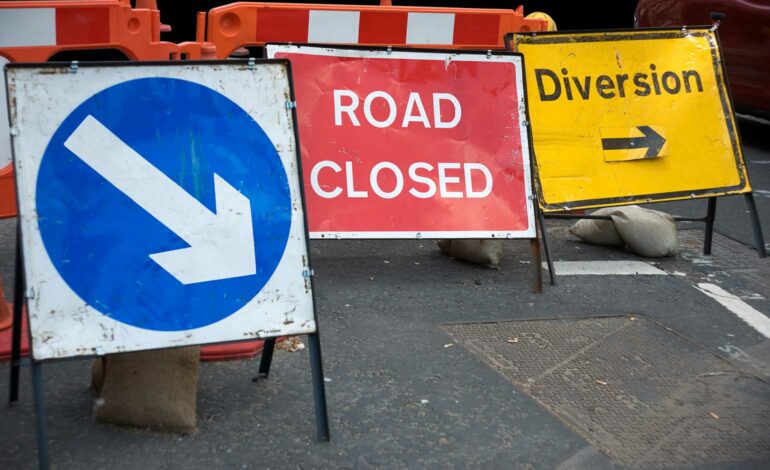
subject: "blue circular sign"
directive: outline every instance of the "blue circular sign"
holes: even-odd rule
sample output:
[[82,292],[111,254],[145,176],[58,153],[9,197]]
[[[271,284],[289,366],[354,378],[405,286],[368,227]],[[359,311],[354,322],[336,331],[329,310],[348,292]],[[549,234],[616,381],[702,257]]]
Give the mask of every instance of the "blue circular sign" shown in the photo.
[[[291,221],[291,196],[286,172],[273,143],[248,113],[222,94],[194,82],[165,78],[143,78],[120,83],[97,93],[77,107],[60,125],[45,150],[37,178],[36,201],[41,237],[51,261],[67,285],[90,306],[114,320],[145,329],[160,331],[175,331],[198,328],[220,321],[236,312],[260,292],[280,262],[288,240]],[[243,195],[250,202],[254,251],[242,255],[255,257],[256,273],[184,284],[149,256],[190,246],[171,228],[141,204],[148,195],[165,203],[163,189],[136,180],[130,191],[99,173],[64,144],[90,115],[140,156],[212,213],[216,213],[215,175]],[[136,187],[145,188],[142,198],[133,193]],[[200,259],[204,266],[212,260]],[[91,134],[81,135],[87,141]]]

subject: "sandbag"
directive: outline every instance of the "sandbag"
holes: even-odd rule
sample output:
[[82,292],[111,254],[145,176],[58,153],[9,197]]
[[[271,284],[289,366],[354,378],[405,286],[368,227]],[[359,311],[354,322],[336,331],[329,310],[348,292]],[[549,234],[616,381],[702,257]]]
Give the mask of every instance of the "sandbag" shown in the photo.
[[441,253],[447,256],[451,256],[451,246],[452,240],[446,239],[448,240],[439,240],[437,241],[437,245],[440,249]]
[[452,240],[440,240],[437,243],[441,252],[453,258],[487,266],[491,268],[497,268],[502,258],[504,249],[503,240],[487,239],[481,239],[461,240],[456,239]]
[[637,254],[647,257],[663,257],[676,255],[679,249],[676,224],[672,215],[663,212],[647,209],[637,206],[624,206],[626,207],[615,208],[611,213],[612,220],[618,232],[629,248]]
[[103,378],[101,394],[94,409],[98,421],[114,424],[154,428],[164,430],[187,433],[194,431],[196,427],[196,401],[200,347],[191,347],[137,352],[109,355],[104,359]]
[[[622,247],[626,244],[621,237],[612,220],[588,219],[581,219],[570,228],[569,232],[587,243],[606,246]],[[609,216],[617,208],[602,208],[592,213],[592,215],[602,216]]]
[[97,394],[100,394],[103,386],[104,380],[105,358],[99,357],[92,361],[91,368],[91,380],[90,389]]

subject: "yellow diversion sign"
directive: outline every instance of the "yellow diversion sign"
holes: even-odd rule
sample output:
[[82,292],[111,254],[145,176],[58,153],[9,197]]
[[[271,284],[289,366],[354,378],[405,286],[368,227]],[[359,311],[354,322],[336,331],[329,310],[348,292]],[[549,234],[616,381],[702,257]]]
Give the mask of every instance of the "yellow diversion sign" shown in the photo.
[[513,34],[514,47],[525,56],[528,101],[540,190],[540,204],[544,211],[551,211],[741,193],[750,191],[716,35],[707,28],[694,29],[621,31],[617,32]]

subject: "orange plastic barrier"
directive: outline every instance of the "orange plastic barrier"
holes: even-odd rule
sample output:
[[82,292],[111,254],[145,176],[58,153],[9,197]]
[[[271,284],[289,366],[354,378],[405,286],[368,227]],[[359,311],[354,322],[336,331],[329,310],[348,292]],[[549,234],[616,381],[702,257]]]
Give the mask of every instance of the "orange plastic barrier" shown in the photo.
[[120,51],[130,60],[167,60],[178,57],[178,45],[160,40],[160,32],[170,30],[168,26],[161,24],[159,11],[154,0],[138,0],[136,9],[131,8],[130,0],[93,0],[63,1],[0,1],[0,47],[0,54],[13,62],[42,62],[50,60],[55,54],[63,51],[105,49],[114,49]]
[[179,44],[180,52],[180,59],[185,60],[211,60],[217,58],[215,45],[205,41],[206,21],[206,12],[198,12],[196,20],[196,37],[195,41],[184,42]]
[[[166,60],[179,58],[179,45],[160,40],[160,33],[171,29],[161,23],[155,0],[137,0],[137,8],[131,8],[130,0],[91,0],[71,1],[0,1],[0,65],[5,62],[43,62],[62,57],[60,53],[74,51],[66,56],[66,60],[74,60],[85,51],[108,50],[117,51],[130,60]],[[12,217],[17,215],[13,173],[10,164],[10,145],[0,139],[0,218]],[[0,132],[7,131],[7,121],[1,121]],[[3,110],[0,119],[7,119]],[[1,93],[6,93],[3,85]]]
[[6,301],[4,294],[4,289],[2,277],[0,277],[0,331],[10,328],[12,324],[12,304]]
[[249,359],[254,357],[262,351],[264,344],[264,340],[258,340],[254,341],[233,343],[228,343],[217,345],[201,346],[200,351],[200,361],[211,362],[232,360]]
[[[0,362],[6,361],[11,359],[12,351],[12,329],[9,327],[0,331]],[[26,357],[30,355],[30,349],[28,327],[28,321],[26,311],[24,308],[24,313],[22,319],[21,343],[20,347],[21,357]],[[9,309],[11,306],[9,303]]]
[[211,9],[208,15],[208,41],[216,46],[218,59],[228,58],[238,47],[259,46],[272,42],[356,44],[360,45],[432,47],[474,49],[504,49],[504,35],[509,32],[534,31],[545,31],[549,25],[546,20],[538,18],[524,18],[522,6],[515,10],[499,9],[425,8],[418,7],[294,4],[240,2]]
[[[2,278],[0,278],[0,361],[5,361],[11,358],[12,342],[12,318],[13,304],[7,301],[4,296],[4,292]],[[28,356],[30,348],[29,345],[29,335],[27,329],[27,322],[26,313],[24,311],[22,325],[22,335],[21,350],[22,356]]]

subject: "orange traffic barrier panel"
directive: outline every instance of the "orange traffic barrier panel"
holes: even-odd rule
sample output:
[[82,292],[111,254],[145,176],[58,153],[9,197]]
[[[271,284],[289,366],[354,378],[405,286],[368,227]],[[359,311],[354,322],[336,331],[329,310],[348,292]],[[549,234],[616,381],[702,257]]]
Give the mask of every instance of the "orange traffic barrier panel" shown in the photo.
[[200,361],[210,362],[245,359],[249,359],[254,357],[262,351],[264,344],[263,340],[221,344],[217,345],[201,346],[200,351]]
[[[16,203],[15,186],[12,167],[10,163],[10,154],[8,153],[7,157],[4,155],[0,155],[0,163],[5,163],[4,167],[0,168],[0,219],[4,218],[15,217],[17,213]],[[4,150],[10,151],[10,146],[8,145],[0,149],[0,153]],[[0,116],[0,121],[7,119],[5,116]],[[0,90],[0,93],[4,93],[4,90]]]
[[178,57],[178,45],[160,40],[160,32],[171,30],[160,22],[160,12],[157,8],[155,0],[137,0],[137,8],[131,8],[130,0],[91,0],[73,1],[62,0],[58,1],[0,1],[0,54],[12,62],[44,62],[55,58],[57,52],[112,49],[123,53],[128,60],[167,60]]
[[184,42],[179,44],[180,52],[180,59],[185,60],[209,60],[216,59],[216,47],[211,43],[205,41],[206,21],[206,12],[198,12],[196,20],[196,36],[195,41]]
[[255,2],[240,2],[211,9],[208,15],[208,41],[216,46],[218,58],[223,59],[242,47],[261,46],[269,42],[322,43],[354,45],[432,47],[472,49],[504,49],[504,34],[511,32],[544,31],[548,28],[547,20],[540,18],[524,18],[522,6],[516,9],[437,8],[378,5],[370,6],[261,3]]
[[4,289],[2,277],[0,277],[0,331],[10,328],[12,324],[12,307],[6,300],[4,294]]
[[[4,291],[2,278],[0,278],[0,361],[4,361],[11,358],[12,346],[12,319],[13,304],[7,301],[4,295]],[[28,356],[30,351],[28,330],[26,312],[23,313],[22,330],[21,353],[23,357]]]
[[[0,1],[0,67],[9,62],[42,62],[54,60],[166,60],[179,58],[179,48],[176,44],[160,41],[160,33],[171,29],[162,24],[155,0],[137,0],[136,8],[132,8],[130,0],[85,0],[77,1],[62,0],[58,1]],[[8,126],[6,112],[1,112],[0,117],[0,218],[14,217],[17,213]],[[5,110],[5,87],[1,86],[0,106]]]
[[[0,361],[6,361],[10,359],[12,355],[12,328],[8,328],[0,331]],[[25,310],[23,317],[21,335],[21,342],[20,347],[21,357],[26,357],[30,355],[30,347],[27,315]]]

